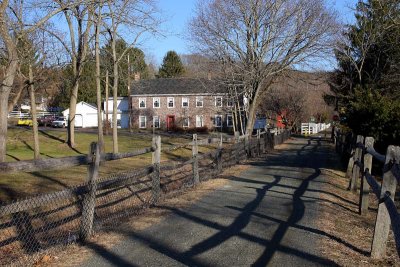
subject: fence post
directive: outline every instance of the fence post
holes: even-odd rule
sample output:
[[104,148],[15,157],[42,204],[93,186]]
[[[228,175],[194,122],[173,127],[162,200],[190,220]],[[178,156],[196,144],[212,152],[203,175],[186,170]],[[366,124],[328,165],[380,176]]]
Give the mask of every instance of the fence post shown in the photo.
[[158,136],[153,136],[152,143],[152,147],[156,149],[152,153],[152,162],[153,166],[152,181],[152,196],[153,204],[157,202],[160,196],[160,170],[161,150],[161,136],[157,135]]
[[335,149],[337,153],[341,152],[339,151],[339,147],[341,139],[341,133],[340,129],[335,129],[334,135],[335,145]]
[[346,173],[346,177],[350,178],[352,177],[352,173],[354,165],[355,157],[355,149],[352,149],[351,152],[351,157],[349,159],[348,165]]
[[240,151],[240,133],[237,131],[236,130],[234,137],[235,142],[234,146],[235,160],[237,164],[240,163],[240,155],[239,157]]
[[192,153],[192,157],[193,161],[192,166],[193,175],[194,185],[196,185],[200,183],[199,177],[198,158],[198,149],[197,134],[193,134],[193,138]]
[[88,175],[87,180],[88,192],[84,196],[82,204],[82,212],[81,223],[80,236],[82,241],[86,240],[92,235],[93,231],[93,224],[95,207],[96,197],[97,181],[99,169],[100,159],[100,152],[99,145],[95,142],[90,143],[90,148],[88,156],[90,162],[88,166]]
[[343,155],[345,151],[346,137],[347,136],[343,134],[339,137],[341,137],[340,144],[340,154]]
[[222,172],[222,145],[223,147],[222,140],[222,134],[221,134],[219,143],[218,144],[217,155],[216,159],[217,167],[217,172],[220,173]]
[[260,141],[261,136],[260,131],[262,130],[258,129],[257,130],[257,152],[259,157],[261,154],[261,139]]
[[377,216],[375,226],[373,239],[371,253],[372,258],[379,259],[385,256],[386,252],[386,245],[391,224],[391,220],[389,214],[385,205],[385,198],[390,197],[393,201],[394,199],[397,184],[397,180],[395,176],[391,170],[392,168],[391,163],[400,161],[400,147],[389,146],[387,150],[385,163],[384,168],[384,172],[381,190]]
[[269,132],[268,133],[268,141],[269,149],[271,152],[274,148],[274,137],[273,133]]
[[250,134],[249,134],[245,136],[244,141],[244,145],[247,157],[248,158],[252,157],[251,156],[251,146],[250,141],[251,143],[251,138]]
[[[359,212],[360,214],[364,214],[368,209],[369,205],[369,197],[370,187],[366,179],[365,173],[367,172],[372,173],[372,161],[373,157],[370,153],[365,153],[363,159],[363,163],[364,167],[361,181],[359,205]],[[373,148],[374,141],[374,137],[366,137],[365,140],[365,148]]]
[[358,179],[360,176],[360,167],[356,164],[356,161],[361,162],[362,153],[362,149],[363,148],[359,147],[360,142],[362,145],[364,138],[364,137],[360,135],[358,135],[356,141],[355,156],[354,161],[354,165],[351,179],[350,184],[350,190],[355,191],[357,190],[357,185]]
[[262,138],[263,138],[262,153],[265,153],[263,154],[267,153],[267,132],[265,131]]

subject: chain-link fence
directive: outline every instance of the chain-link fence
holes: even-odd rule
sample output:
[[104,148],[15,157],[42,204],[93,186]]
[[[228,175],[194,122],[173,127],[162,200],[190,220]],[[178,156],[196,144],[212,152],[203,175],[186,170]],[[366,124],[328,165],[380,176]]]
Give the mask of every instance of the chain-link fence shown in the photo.
[[[41,195],[0,205],[0,265],[26,265],[33,264],[45,251],[89,238],[94,232],[114,227],[126,218],[139,213],[148,207],[156,203],[162,197],[171,193],[191,187],[200,182],[217,176],[223,169],[234,165],[251,156],[256,156],[270,149],[275,145],[284,142],[289,136],[288,132],[279,136],[274,136],[268,133],[262,134],[258,133],[256,138],[238,138],[233,142],[229,141],[223,144],[222,138],[218,141],[217,148],[205,153],[198,153],[199,143],[205,145],[209,143],[195,140],[186,146],[190,146],[193,153],[191,159],[178,162],[160,162],[161,144],[161,139],[153,140],[152,149],[145,149],[140,153],[129,153],[111,156],[107,154],[100,155],[98,145],[94,145],[86,160],[79,160],[88,165],[88,181],[83,184],[60,191]],[[153,164],[142,168],[118,173],[105,177],[97,177],[101,160],[118,159],[146,153],[151,150],[153,154]]]

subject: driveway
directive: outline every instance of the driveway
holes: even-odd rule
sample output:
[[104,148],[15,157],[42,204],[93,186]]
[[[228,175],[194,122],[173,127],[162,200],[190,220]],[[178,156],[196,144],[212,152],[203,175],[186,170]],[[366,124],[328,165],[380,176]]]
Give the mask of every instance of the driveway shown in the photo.
[[95,246],[90,247],[96,253],[81,266],[251,266],[317,266],[336,265],[332,261],[325,259],[318,250],[318,241],[324,234],[324,229],[318,229],[315,223],[318,219],[321,188],[328,178],[323,171],[338,165],[331,144],[318,139],[292,138],[271,154],[266,155],[266,159],[254,161],[249,169],[236,176],[228,176],[229,183],[207,195],[189,207],[181,209],[167,208],[173,212],[163,221],[141,231],[137,232],[121,229],[116,231],[125,236],[122,241],[107,251]]

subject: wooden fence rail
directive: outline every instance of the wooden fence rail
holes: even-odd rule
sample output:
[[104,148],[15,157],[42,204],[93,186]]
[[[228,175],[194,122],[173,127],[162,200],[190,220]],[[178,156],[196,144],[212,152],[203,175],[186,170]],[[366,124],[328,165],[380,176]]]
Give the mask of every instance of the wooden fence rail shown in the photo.
[[[109,153],[101,154],[97,143],[91,143],[88,155],[79,156],[5,163],[0,164],[1,173],[30,172],[66,168],[74,166],[84,165],[88,168],[86,181],[81,185],[8,203],[0,203],[0,265],[9,264],[34,252],[40,251],[59,243],[68,243],[72,240],[86,240],[103,225],[117,223],[121,217],[136,214],[138,210],[155,204],[166,193],[188,187],[195,186],[206,179],[217,176],[225,168],[236,165],[241,161],[253,155],[259,155],[263,152],[273,149],[274,145],[282,143],[291,136],[288,132],[284,132],[280,135],[274,135],[270,133],[258,131],[255,137],[249,135],[243,136],[236,134],[234,138],[208,137],[199,141],[195,133],[191,142],[163,150],[170,151],[175,149],[184,148],[192,150],[192,157],[182,162],[161,162],[161,136],[154,136],[151,146],[132,152],[115,154]],[[101,162],[133,157],[152,152],[152,164],[138,169],[133,169],[111,175],[107,177],[99,177],[99,169],[102,168]],[[217,144],[213,150],[205,153],[199,153],[199,146],[203,145],[212,148],[209,144]],[[11,260],[6,263],[1,255],[7,252]],[[19,242],[23,243],[23,248],[19,247]]]
[[[391,226],[393,231],[398,255],[400,256],[400,215],[396,207],[394,200],[398,183],[400,180],[400,147],[391,145],[387,149],[386,155],[379,154],[374,148],[374,138],[357,135],[355,145],[347,144],[354,138],[350,135],[345,136],[339,132],[335,136],[336,147],[337,151],[343,154],[347,152],[350,156],[346,175],[350,178],[349,189],[356,191],[360,180],[359,213],[363,215],[368,212],[370,188],[378,200],[378,211],[375,224],[373,239],[371,247],[371,257],[379,259],[385,256],[390,227]],[[381,186],[372,175],[373,160],[376,160],[384,164],[382,171],[382,181]]]

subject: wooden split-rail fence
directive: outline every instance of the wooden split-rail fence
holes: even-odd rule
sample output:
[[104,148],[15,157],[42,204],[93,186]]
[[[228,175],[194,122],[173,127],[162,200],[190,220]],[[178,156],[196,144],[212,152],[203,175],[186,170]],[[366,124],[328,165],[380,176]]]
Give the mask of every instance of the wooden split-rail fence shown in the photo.
[[[351,142],[352,136],[343,134],[338,131],[335,136],[336,150],[342,154],[348,153],[350,156],[348,163],[346,175],[349,179],[349,190],[357,191],[359,185],[359,212],[362,216],[368,212],[369,204],[369,196],[371,189],[378,200],[378,210],[375,223],[374,232],[371,248],[371,257],[378,259],[385,257],[389,233],[391,227],[393,231],[398,256],[400,256],[400,215],[396,207],[394,200],[398,184],[400,180],[400,147],[391,145],[387,148],[386,155],[379,154],[374,148],[374,137],[357,136],[355,142]],[[377,161],[383,164],[382,175],[382,181],[380,185],[372,175],[373,160]]]
[[[116,226],[123,217],[138,213],[145,208],[155,204],[164,196],[171,192],[178,192],[182,189],[195,186],[203,181],[217,176],[225,168],[236,165],[246,158],[256,156],[273,149],[274,145],[280,144],[290,137],[290,133],[285,131],[278,135],[258,131],[255,136],[240,136],[236,134],[234,138],[208,137],[200,140],[195,133],[191,142],[184,144],[162,149],[160,136],[154,136],[150,147],[131,152],[114,154],[110,153],[102,153],[97,143],[91,143],[88,155],[4,163],[0,163],[0,173],[5,174],[27,172],[37,172],[62,169],[67,171],[76,166],[87,165],[87,180],[83,184],[61,190],[7,203],[0,203],[0,265],[15,264],[25,265],[23,261],[27,259],[31,262],[47,249],[79,241],[85,241],[98,230]],[[138,169],[127,170],[107,177],[100,177],[99,172],[104,162],[130,158],[152,152],[152,164]],[[161,161],[161,152],[167,153],[177,149],[191,149],[192,158],[183,162]],[[208,152],[199,153],[199,146],[207,146]]]

